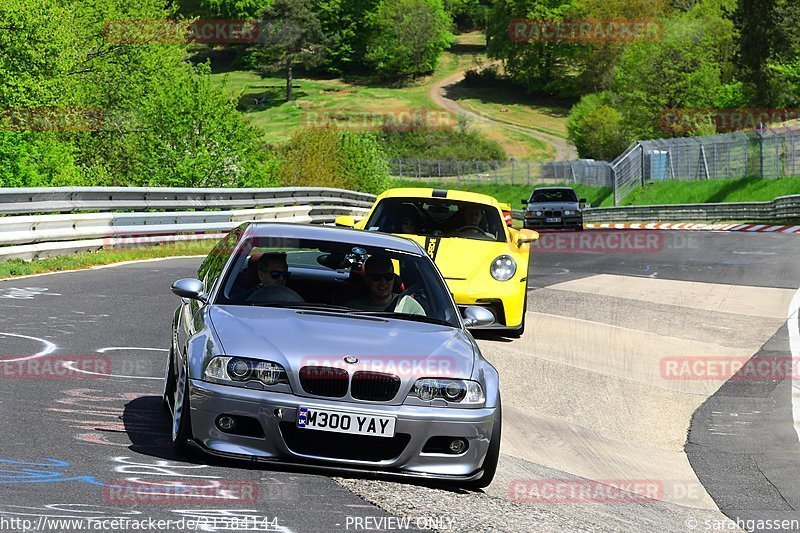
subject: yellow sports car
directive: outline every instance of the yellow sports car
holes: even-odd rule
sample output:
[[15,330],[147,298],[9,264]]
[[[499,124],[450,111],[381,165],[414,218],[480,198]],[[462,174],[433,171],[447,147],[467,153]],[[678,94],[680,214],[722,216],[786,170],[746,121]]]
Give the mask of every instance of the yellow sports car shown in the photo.
[[513,336],[521,335],[524,330],[530,243],[540,237],[535,231],[514,229],[506,225],[500,203],[492,196],[462,191],[425,188],[399,188],[386,191],[377,198],[366,218],[357,222],[350,215],[336,218],[337,225],[396,234],[415,240],[426,250],[440,270],[458,306],[479,305],[491,310],[495,317],[495,324],[481,329],[497,329]]

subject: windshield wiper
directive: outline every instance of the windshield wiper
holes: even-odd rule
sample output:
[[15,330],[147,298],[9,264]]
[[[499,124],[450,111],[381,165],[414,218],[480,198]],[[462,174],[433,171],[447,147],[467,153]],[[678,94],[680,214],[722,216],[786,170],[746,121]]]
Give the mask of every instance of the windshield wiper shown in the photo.
[[388,311],[358,311],[351,314],[393,318],[413,321],[429,323],[454,327],[451,323],[444,320],[424,315],[409,313],[403,313]]
[[332,305],[320,303],[302,303],[298,302],[280,303],[268,303],[248,302],[249,305],[265,307],[284,308],[292,309],[311,310],[337,311],[344,312],[356,311],[356,309],[348,307]]

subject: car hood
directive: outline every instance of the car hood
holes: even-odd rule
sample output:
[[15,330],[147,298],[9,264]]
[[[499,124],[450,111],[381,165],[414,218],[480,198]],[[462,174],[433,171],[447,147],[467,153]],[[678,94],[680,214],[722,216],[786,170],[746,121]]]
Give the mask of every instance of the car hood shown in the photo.
[[[475,351],[467,333],[459,328],[403,320],[339,314],[319,311],[241,306],[213,306],[209,313],[209,317],[226,355],[246,357],[275,361],[283,365],[287,371],[297,373],[302,366],[338,366],[354,372],[359,370],[394,373],[404,378],[429,377],[437,369],[440,377],[469,378],[474,364]],[[355,364],[344,363],[344,356],[355,356],[359,361]]]
[[543,211],[548,210],[579,210],[579,202],[547,202],[545,203],[531,203],[527,204],[527,211],[534,211],[539,210]]
[[[508,243],[459,238],[444,237],[432,245],[434,251],[433,259],[445,279],[467,280],[473,277],[478,269],[487,269],[493,260],[501,254],[510,254]],[[407,236],[418,242],[427,252],[429,243],[425,236]]]

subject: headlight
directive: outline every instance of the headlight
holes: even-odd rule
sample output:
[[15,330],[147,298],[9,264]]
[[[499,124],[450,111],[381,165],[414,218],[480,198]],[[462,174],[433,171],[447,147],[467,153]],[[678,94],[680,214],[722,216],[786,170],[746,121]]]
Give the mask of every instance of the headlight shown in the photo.
[[288,383],[286,372],[280,364],[269,361],[265,361],[236,357],[227,357],[221,356],[212,358],[207,365],[204,373],[206,377],[224,381],[245,382],[252,380],[256,380],[266,385],[274,385],[280,383]]
[[420,400],[427,401],[431,401],[434,399],[443,399],[450,403],[471,404],[483,404],[486,400],[481,386],[478,382],[467,380],[441,379],[431,378],[424,378],[417,381],[411,391],[411,394],[417,396]]
[[574,214],[574,211],[570,210],[563,210],[563,215],[568,216]]
[[543,215],[543,212],[539,210],[535,211],[535,216],[539,216],[539,217]]
[[499,281],[506,281],[512,278],[516,272],[516,264],[513,258],[508,255],[501,255],[493,261],[490,268],[490,272],[493,278]]

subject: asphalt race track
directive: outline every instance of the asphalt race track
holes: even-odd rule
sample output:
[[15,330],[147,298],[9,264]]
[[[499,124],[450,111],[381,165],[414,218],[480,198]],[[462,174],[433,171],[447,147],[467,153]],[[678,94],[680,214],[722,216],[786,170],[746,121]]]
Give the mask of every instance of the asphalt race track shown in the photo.
[[[688,232],[591,232],[545,234],[532,255],[526,334],[518,340],[477,335],[485,355],[500,370],[504,412],[501,464],[493,484],[481,493],[381,479],[342,477],[301,469],[275,469],[197,456],[189,461],[173,457],[168,441],[169,418],[159,404],[172,313],[178,302],[168,289],[174,279],[194,276],[199,258],[169,259],[0,281],[0,379],[0,492],[0,531],[23,531],[23,525],[43,531],[74,531],[100,519],[152,520],[149,531],[178,530],[177,520],[192,520],[203,531],[231,530],[231,517],[249,517],[250,530],[310,531],[425,530],[458,531],[689,531],[800,530],[800,376],[777,372],[772,362],[800,359],[797,307],[800,302],[800,238],[795,235]],[[23,376],[18,369],[43,355],[73,357],[81,376]],[[136,497],[136,487],[223,487],[229,490],[178,497],[168,489],[160,499],[152,490]],[[767,361],[765,374],[747,375],[746,361]],[[786,520],[791,526],[776,528],[769,520]],[[103,364],[110,365],[112,377],[104,375]],[[112,524],[104,530],[132,530]]]

